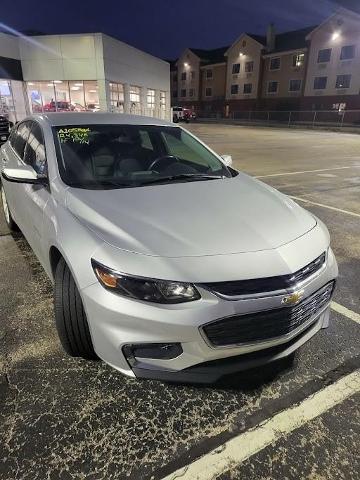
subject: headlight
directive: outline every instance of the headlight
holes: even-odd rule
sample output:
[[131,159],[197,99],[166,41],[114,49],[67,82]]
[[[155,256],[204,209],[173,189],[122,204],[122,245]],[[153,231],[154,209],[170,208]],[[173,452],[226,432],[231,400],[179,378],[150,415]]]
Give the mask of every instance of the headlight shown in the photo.
[[200,299],[200,295],[196,288],[192,284],[188,283],[177,282],[125,275],[117,272],[99,263],[92,259],[92,266],[99,281],[104,288],[124,296],[139,300],[156,303],[167,304],[174,304],[188,302]]

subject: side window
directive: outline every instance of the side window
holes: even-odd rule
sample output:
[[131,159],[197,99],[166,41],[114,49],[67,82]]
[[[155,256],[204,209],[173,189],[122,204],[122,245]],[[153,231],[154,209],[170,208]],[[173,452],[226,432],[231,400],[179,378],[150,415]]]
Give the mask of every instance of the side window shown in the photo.
[[44,140],[40,125],[32,121],[31,129],[25,151],[24,158],[24,162],[29,165],[33,167],[37,174],[43,175],[47,175],[47,165],[46,160]]
[[27,141],[29,136],[30,130],[30,123],[28,122],[22,122],[18,127],[16,135],[12,144],[13,148],[20,158],[21,159],[23,159],[25,147]]
[[144,131],[140,130],[139,132],[141,139],[141,144],[142,148],[148,149],[150,150],[154,150],[149,134],[147,131]]
[[189,135],[178,129],[174,129],[161,133],[168,154],[176,156],[183,160],[202,166],[207,166],[209,170],[215,171],[215,170],[219,169],[219,161],[198,142]]
[[17,136],[17,125],[11,129],[11,131],[9,137],[9,141],[10,145],[14,148],[16,136]]

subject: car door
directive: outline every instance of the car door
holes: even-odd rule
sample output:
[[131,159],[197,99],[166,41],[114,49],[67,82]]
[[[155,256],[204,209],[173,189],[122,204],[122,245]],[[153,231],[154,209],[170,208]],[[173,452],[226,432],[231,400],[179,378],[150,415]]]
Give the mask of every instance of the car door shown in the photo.
[[[27,223],[26,227],[27,233],[27,239],[32,248],[41,261],[44,255],[43,246],[43,238],[44,210],[50,198],[50,189],[48,185],[40,185],[22,184],[23,192],[23,196],[25,204]],[[23,160],[25,164],[29,165],[35,170],[38,175],[47,176],[48,171],[44,137],[41,127],[37,122],[32,121],[29,136],[25,148]]]
[[[2,168],[16,168],[23,165],[23,158],[26,144],[30,131],[30,121],[24,121],[19,124],[15,131],[11,135],[10,141],[2,148]],[[26,205],[23,194],[23,185],[19,183],[3,181],[4,183],[4,188],[9,207],[14,219],[24,234],[27,237],[26,216]]]

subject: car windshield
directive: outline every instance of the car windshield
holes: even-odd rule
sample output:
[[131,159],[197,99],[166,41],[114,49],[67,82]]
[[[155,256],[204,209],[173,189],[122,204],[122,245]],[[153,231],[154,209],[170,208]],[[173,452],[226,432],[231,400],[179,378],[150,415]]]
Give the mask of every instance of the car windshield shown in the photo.
[[228,168],[212,153],[198,141],[179,127],[163,126],[119,125],[71,125],[53,128],[61,177],[67,185],[79,188],[100,189],[134,187],[174,182],[199,181],[229,177],[232,176]]

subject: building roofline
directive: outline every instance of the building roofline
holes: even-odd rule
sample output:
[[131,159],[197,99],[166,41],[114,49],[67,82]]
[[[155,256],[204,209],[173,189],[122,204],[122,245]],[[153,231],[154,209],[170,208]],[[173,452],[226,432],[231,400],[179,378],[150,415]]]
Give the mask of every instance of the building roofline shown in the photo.
[[298,52],[304,52],[308,51],[308,47],[299,47],[301,48],[292,49],[281,51],[275,51],[267,53],[262,55],[263,58],[273,57],[285,55]]
[[243,37],[247,37],[249,38],[258,44],[262,47],[265,48],[266,45],[265,45],[261,43],[257,40],[251,36],[252,35],[246,32],[243,32],[230,46],[226,52],[225,51],[224,56],[228,56],[228,54],[232,47],[240,41]]
[[306,36],[306,40],[311,40],[311,39],[315,32],[316,32],[329,22],[329,21],[335,17],[340,14],[349,14],[353,16],[354,15],[360,20],[360,14],[352,10],[345,7],[339,7],[335,12],[328,17],[316,27]]

